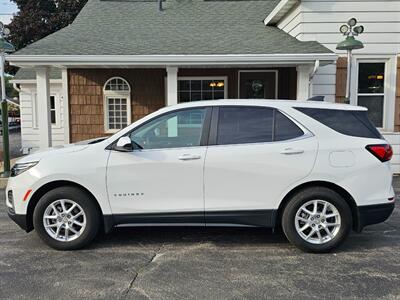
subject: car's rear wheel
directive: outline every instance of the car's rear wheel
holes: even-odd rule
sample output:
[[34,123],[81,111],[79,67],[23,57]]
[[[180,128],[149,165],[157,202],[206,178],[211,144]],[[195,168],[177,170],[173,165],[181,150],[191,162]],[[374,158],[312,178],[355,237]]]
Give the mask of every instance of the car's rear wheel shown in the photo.
[[327,252],[335,248],[341,244],[350,232],[352,225],[352,216],[350,208],[346,201],[337,193],[330,189],[323,187],[316,187],[303,190],[293,196],[283,211],[282,220],[282,226],[285,234],[290,242],[306,252]]
[[34,210],[33,219],[35,229],[42,240],[51,247],[60,250],[70,250],[82,248],[91,242],[97,234],[100,224],[100,214],[91,196],[87,193],[79,188],[66,186],[68,187],[60,187],[50,191],[41,198]]

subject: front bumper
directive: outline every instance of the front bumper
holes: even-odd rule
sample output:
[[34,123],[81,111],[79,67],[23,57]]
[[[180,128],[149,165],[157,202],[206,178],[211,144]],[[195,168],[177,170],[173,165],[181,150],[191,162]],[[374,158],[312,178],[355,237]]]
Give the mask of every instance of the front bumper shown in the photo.
[[359,206],[357,207],[358,219],[358,224],[356,230],[360,233],[365,226],[379,223],[383,222],[389,218],[393,211],[395,207],[395,201],[390,203],[380,204],[375,205]]
[[8,209],[8,216],[18,225],[24,230],[27,232],[31,231],[28,228],[27,224],[27,220],[26,215],[17,214],[13,213],[11,209]]

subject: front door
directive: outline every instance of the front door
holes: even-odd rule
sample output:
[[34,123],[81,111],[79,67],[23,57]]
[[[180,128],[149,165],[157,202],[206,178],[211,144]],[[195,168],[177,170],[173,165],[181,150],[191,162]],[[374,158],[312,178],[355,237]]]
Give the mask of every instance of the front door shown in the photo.
[[[182,216],[181,220],[204,221],[203,178],[203,170],[206,151],[204,126],[209,118],[208,108],[194,108],[170,112],[157,117],[133,130],[129,135],[136,150],[132,152],[123,152],[111,151],[107,171],[107,185],[110,202],[113,214],[137,214],[156,213],[160,215],[154,218],[154,223],[163,223],[159,220],[168,220],[168,222],[181,222],[175,218]],[[173,219],[168,213],[174,213]],[[197,219],[189,218],[196,215]]]
[[240,81],[239,86],[241,99],[277,99],[276,88],[276,79],[277,71],[271,71],[240,71],[239,73]]
[[[206,224],[232,224],[266,226],[272,226],[273,216],[285,192],[289,187],[309,174],[312,168],[316,157],[317,139],[300,127],[278,110],[266,107],[222,106],[217,113],[213,113],[213,125],[209,136],[213,139],[208,147],[205,165],[205,206]],[[216,114],[218,121],[214,122]],[[215,133],[213,128],[217,128]]]

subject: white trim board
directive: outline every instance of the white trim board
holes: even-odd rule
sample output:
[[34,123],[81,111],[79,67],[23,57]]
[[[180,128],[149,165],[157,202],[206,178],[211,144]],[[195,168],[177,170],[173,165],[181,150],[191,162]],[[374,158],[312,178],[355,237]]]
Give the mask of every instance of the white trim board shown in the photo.
[[312,63],[316,60],[320,60],[321,64],[327,64],[334,63],[338,57],[335,53],[308,53],[306,54],[238,54],[216,55],[70,55],[10,55],[6,56],[6,60],[12,65],[23,67],[46,66],[104,66],[161,66],[159,67],[186,65],[224,65],[228,64],[237,65],[239,64],[254,65],[266,63],[285,64]]

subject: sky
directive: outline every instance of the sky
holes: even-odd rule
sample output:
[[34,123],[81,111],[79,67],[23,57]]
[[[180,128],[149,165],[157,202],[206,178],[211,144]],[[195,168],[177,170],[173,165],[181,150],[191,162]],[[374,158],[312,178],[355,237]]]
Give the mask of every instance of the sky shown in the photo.
[[6,24],[10,23],[12,17],[15,12],[16,14],[17,9],[16,4],[12,2],[9,0],[0,0],[0,21]]

